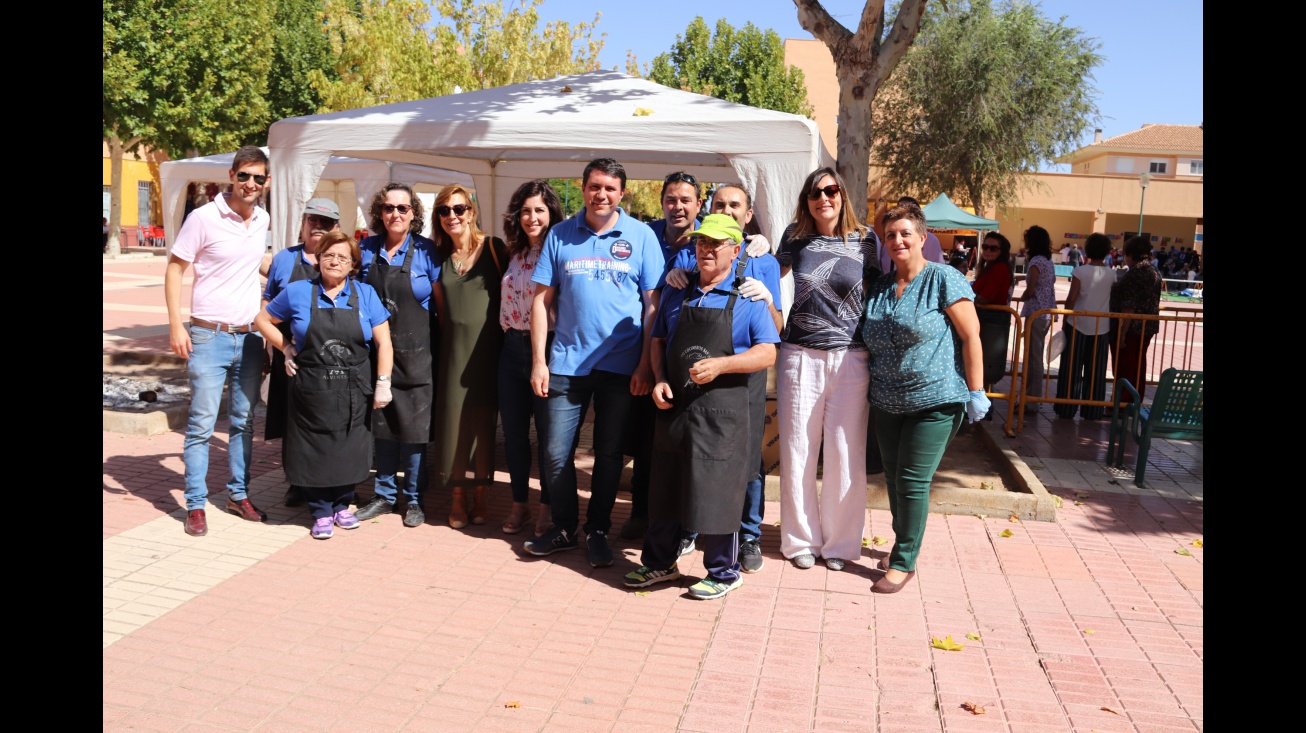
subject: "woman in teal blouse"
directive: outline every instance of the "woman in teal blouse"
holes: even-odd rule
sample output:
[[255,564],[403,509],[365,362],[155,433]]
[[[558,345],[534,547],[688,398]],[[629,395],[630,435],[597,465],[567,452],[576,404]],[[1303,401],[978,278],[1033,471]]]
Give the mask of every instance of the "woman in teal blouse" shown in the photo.
[[874,593],[896,593],[913,577],[927,519],[931,481],[945,450],[968,413],[972,422],[983,417],[991,405],[983,390],[983,363],[973,291],[965,276],[952,267],[927,261],[921,253],[927,230],[922,209],[910,203],[892,208],[884,215],[884,244],[895,269],[876,280],[869,290],[862,336],[871,356],[869,398],[874,410],[877,439],[882,455],[895,540],[891,553],[879,564],[885,575],[871,586]]

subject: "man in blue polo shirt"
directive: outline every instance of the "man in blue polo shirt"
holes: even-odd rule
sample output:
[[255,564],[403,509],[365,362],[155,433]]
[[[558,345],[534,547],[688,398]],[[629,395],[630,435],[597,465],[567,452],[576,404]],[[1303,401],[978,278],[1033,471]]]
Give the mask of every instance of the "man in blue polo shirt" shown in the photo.
[[649,501],[650,518],[639,569],[622,578],[626,586],[639,588],[679,578],[677,539],[682,528],[700,533],[707,576],[688,590],[692,598],[719,598],[742,583],[738,538],[745,481],[760,462],[738,443],[750,435],[748,375],[767,369],[775,360],[779,334],[765,304],[741,297],[733,287],[732,277],[741,278],[744,262],[736,263],[743,237],[741,226],[727,214],[712,214],[695,230],[699,272],[691,274],[688,289],[666,289],[653,332],[654,401],[659,409]]
[[[576,535],[579,516],[574,457],[576,438],[590,401],[594,399],[594,464],[585,530],[589,561],[594,568],[613,564],[607,536],[622,465],[621,441],[633,396],[648,395],[653,387],[649,353],[652,324],[657,305],[656,285],[664,265],[657,239],[648,226],[626,214],[618,205],[626,189],[626,170],[613,158],[599,158],[586,166],[582,180],[585,206],[573,217],[551,227],[531,279],[535,284],[532,321],[532,387],[536,395],[547,399],[547,432],[543,471],[548,476],[553,526],[541,536],[525,542],[524,550],[539,557],[578,546]],[[557,311],[555,336],[551,348],[545,353],[549,309]]]

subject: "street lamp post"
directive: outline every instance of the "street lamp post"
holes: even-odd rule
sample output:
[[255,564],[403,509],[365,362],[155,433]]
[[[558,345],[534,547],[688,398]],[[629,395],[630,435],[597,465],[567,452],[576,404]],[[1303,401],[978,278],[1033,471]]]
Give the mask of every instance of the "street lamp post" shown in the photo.
[[1140,196],[1140,212],[1137,233],[1140,237],[1143,233],[1142,229],[1143,221],[1143,211],[1146,189],[1150,183],[1151,175],[1148,171],[1139,175],[1139,184],[1142,190]]

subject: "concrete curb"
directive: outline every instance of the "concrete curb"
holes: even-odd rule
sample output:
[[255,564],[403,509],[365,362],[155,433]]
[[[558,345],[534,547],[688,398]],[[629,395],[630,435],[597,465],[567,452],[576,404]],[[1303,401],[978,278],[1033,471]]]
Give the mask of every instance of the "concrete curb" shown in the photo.
[[[1003,478],[1007,491],[974,489],[934,488],[930,496],[930,511],[935,513],[1001,517],[1015,516],[1024,521],[1057,522],[1056,501],[1020,457],[1003,443],[1004,434],[996,423],[981,421],[981,441],[1004,460]],[[889,510],[887,490],[879,485],[867,484],[867,506],[872,509]],[[766,501],[780,501],[780,478],[775,475],[766,475],[764,489]],[[817,485],[819,492],[822,482],[818,478]]]

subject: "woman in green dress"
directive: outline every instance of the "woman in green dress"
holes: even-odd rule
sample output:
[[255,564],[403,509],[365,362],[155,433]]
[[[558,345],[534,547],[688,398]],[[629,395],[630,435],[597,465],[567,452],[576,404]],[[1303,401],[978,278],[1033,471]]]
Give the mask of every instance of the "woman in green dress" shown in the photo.
[[477,225],[477,210],[468,191],[457,184],[445,187],[435,199],[436,223],[431,234],[443,264],[433,295],[437,304],[440,344],[437,358],[434,442],[436,446],[435,477],[436,487],[448,487],[452,495],[449,526],[462,529],[469,522],[465,488],[474,487],[475,499],[470,518],[473,524],[484,524],[487,514],[487,492],[493,478],[498,363],[503,334],[499,326],[500,282],[508,256],[503,242],[482,232]]

